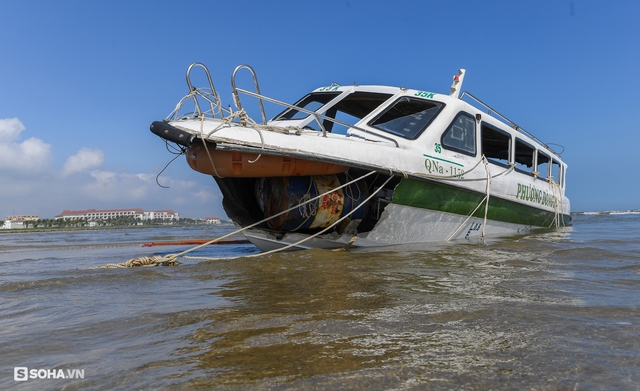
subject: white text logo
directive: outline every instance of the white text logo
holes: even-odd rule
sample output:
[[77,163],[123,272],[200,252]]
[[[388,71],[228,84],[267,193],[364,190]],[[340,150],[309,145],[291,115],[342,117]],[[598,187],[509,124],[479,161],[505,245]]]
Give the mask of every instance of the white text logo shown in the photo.
[[29,370],[27,367],[14,367],[14,381],[25,381],[29,379],[84,379],[84,369],[69,369],[65,370],[61,369],[33,369]]

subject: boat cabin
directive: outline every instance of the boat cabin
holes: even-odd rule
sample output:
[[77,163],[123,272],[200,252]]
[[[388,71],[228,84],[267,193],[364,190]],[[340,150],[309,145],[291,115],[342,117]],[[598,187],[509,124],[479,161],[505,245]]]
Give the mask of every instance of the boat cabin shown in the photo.
[[490,163],[506,168],[512,166],[519,172],[545,180],[552,180],[564,189],[566,166],[555,151],[471,95],[464,93],[461,99],[431,92],[384,86],[340,86],[334,85],[318,88],[295,103],[296,108],[288,108],[274,117],[268,124],[276,126],[293,126],[325,133],[340,134],[385,143],[389,143],[405,149],[413,149],[427,153],[433,149],[445,156],[458,157],[464,156],[474,159],[484,155]]

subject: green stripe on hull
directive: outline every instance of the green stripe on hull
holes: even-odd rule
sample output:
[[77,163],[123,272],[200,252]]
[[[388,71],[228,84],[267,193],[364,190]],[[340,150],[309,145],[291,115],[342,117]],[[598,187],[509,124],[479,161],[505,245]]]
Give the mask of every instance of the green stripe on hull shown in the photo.
[[[405,179],[397,186],[393,194],[392,203],[408,206],[468,216],[476,208],[486,195],[438,183],[411,179]],[[552,212],[491,196],[489,202],[487,218],[492,220],[539,227],[550,227],[556,215]],[[485,203],[483,203],[473,215],[483,219],[485,211]],[[570,225],[571,217],[563,214],[561,224]]]

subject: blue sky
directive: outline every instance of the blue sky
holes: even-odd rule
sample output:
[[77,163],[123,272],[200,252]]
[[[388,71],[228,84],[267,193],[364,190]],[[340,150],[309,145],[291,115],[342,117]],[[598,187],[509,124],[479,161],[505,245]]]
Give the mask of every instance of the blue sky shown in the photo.
[[[114,208],[172,209],[187,217],[224,216],[220,194],[212,178],[191,171],[182,157],[174,161],[158,180],[170,189],[159,188],[154,179],[171,158],[162,141],[149,131],[150,122],[166,117],[188,91],[183,77],[190,62],[202,62],[208,66],[225,105],[232,103],[229,82],[234,67],[247,63],[256,70],[263,94],[291,102],[313,89],[332,82],[393,85],[446,93],[458,68],[468,69],[463,87],[544,141],[564,146],[563,158],[569,165],[567,187],[573,211],[640,209],[640,182],[636,170],[640,130],[632,115],[638,108],[640,49],[640,2],[623,0],[447,1],[414,0],[234,1],[20,1],[3,2],[0,32],[0,219],[11,214],[34,214],[50,219],[65,209]],[[248,78],[238,80],[248,88]]]

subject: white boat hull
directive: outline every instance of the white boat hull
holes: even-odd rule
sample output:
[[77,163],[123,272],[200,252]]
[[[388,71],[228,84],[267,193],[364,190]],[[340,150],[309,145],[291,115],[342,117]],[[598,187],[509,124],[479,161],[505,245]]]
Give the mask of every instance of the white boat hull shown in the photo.
[[[420,90],[383,86],[342,86],[334,84],[316,89],[293,105],[260,95],[254,70],[244,64],[234,71],[232,82],[236,111],[225,110],[210,80],[210,91],[192,88],[189,71],[197,65],[208,71],[202,64],[195,63],[187,71],[188,94],[166,120],[152,123],[151,131],[166,140],[179,145],[189,164],[196,171],[213,176],[222,191],[224,212],[240,227],[253,227],[244,233],[262,251],[288,247],[293,249],[389,246],[419,243],[445,243],[521,234],[533,228],[559,227],[571,224],[570,203],[565,193],[567,167],[560,154],[470,94],[458,94],[464,71],[456,76],[449,95]],[[262,123],[248,117],[241,104],[240,93],[257,99],[261,109]],[[235,88],[235,73],[241,69],[249,70],[254,76],[256,93]],[[284,111],[267,121],[262,100],[284,106]],[[195,112],[180,115],[186,102],[192,102]],[[204,110],[198,102],[207,102],[210,110]]]
[[244,236],[262,251],[269,251],[281,248],[302,241],[302,243],[291,247],[292,251],[315,248],[332,249],[348,247],[373,247],[420,243],[477,242],[486,237],[505,237],[531,232],[532,226],[491,220],[486,220],[476,217],[467,218],[467,216],[400,205],[390,204],[384,211],[379,222],[371,232],[357,235],[351,234],[330,234],[309,239],[310,235],[299,233],[290,233],[282,235],[276,235],[272,232],[260,229],[252,229],[245,231]]

